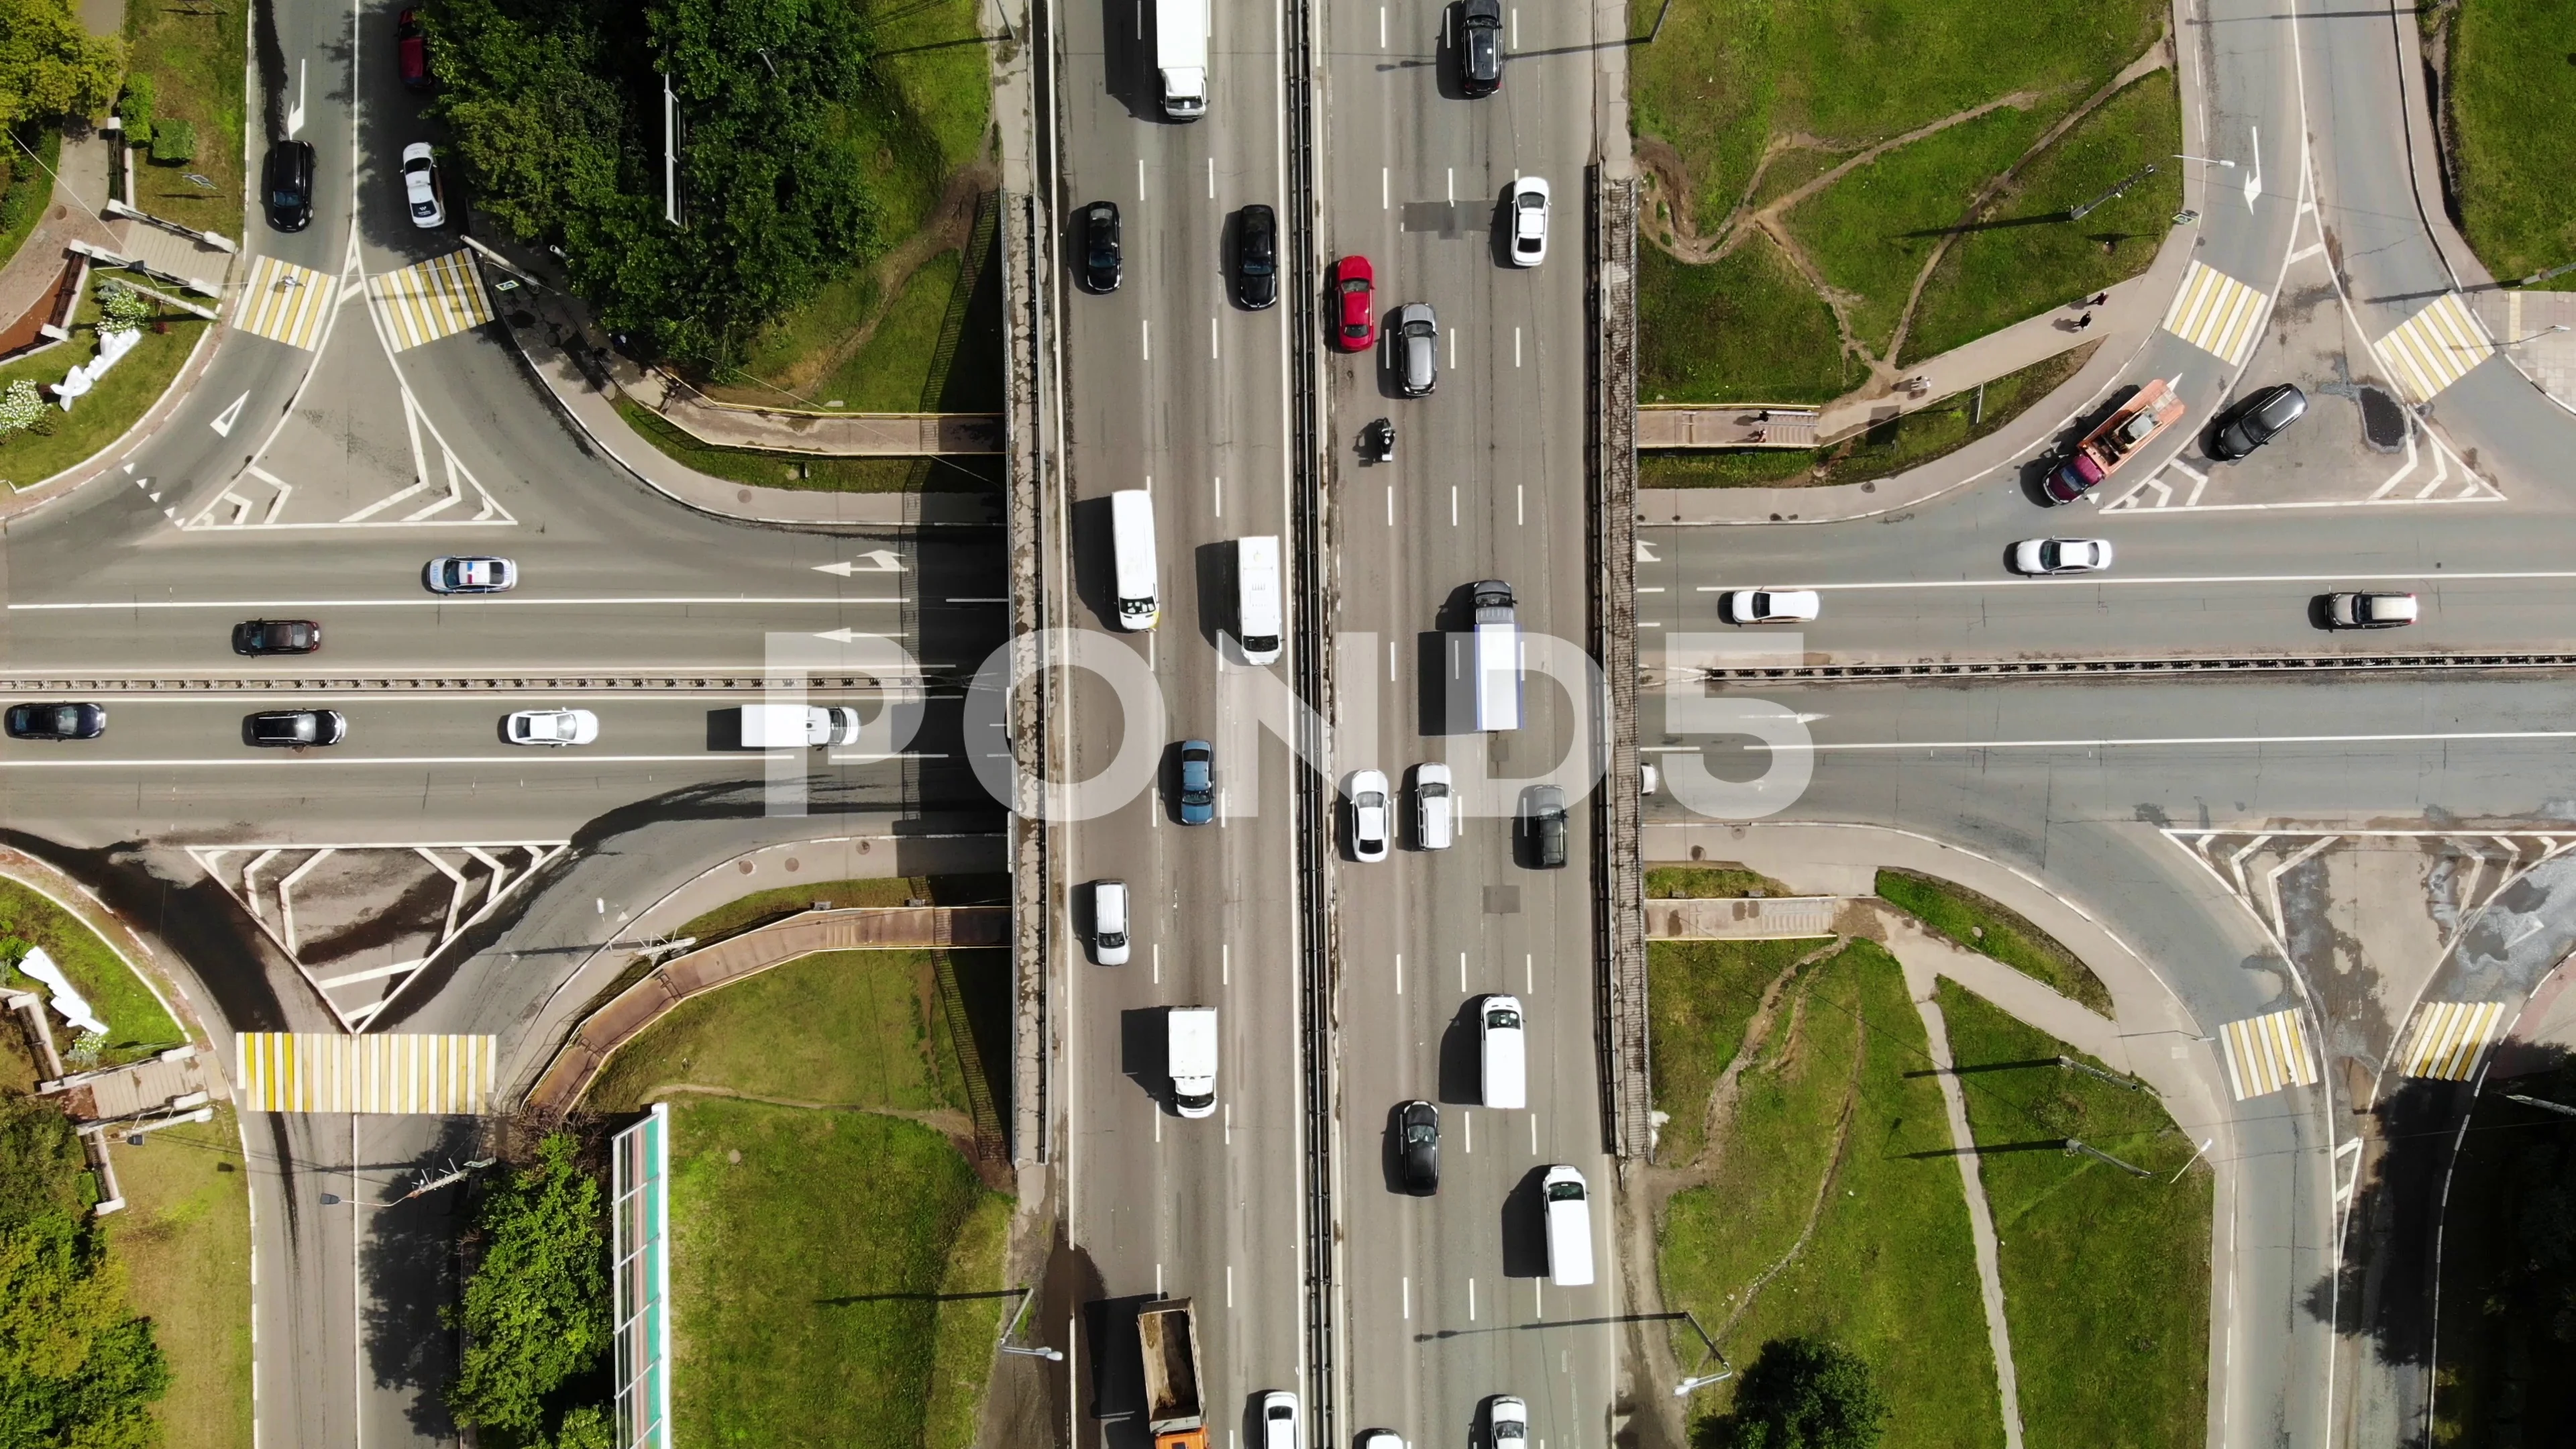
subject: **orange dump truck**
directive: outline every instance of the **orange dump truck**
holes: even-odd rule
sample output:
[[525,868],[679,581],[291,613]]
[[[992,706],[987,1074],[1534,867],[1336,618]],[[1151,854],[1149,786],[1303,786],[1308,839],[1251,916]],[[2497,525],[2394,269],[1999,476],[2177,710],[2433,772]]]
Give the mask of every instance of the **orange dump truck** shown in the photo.
[[1144,1308],[1137,1317],[1146,1394],[1148,1427],[1156,1449],[1208,1449],[1203,1396],[1199,1380],[1198,1349],[1190,1299],[1161,1299]]

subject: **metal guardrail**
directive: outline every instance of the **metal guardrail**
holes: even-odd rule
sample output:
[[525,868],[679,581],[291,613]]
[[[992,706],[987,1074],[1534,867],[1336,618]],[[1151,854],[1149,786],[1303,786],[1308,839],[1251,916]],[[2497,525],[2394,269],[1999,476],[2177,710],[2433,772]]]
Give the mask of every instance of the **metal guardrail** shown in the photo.
[[[813,692],[874,692],[888,689],[890,681],[871,675],[585,675],[295,675],[231,674],[120,676],[65,673],[17,673],[0,676],[0,694],[61,693],[119,696],[228,693],[401,694],[476,693],[499,691],[737,693],[801,687]],[[959,682],[924,675],[915,687],[956,687]]]
[[2555,670],[2576,669],[2576,652],[2447,653],[2200,656],[1972,661],[1867,662],[1729,666],[1694,670],[1712,683],[1796,682],[1811,683],[1851,683],[1896,680],[1963,680],[2183,676],[2237,673],[2384,673]]

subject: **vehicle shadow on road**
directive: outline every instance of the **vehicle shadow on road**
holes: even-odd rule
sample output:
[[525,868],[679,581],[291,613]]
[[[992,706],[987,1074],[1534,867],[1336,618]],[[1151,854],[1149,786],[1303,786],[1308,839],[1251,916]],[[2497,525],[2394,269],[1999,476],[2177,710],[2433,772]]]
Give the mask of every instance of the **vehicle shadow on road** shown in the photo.
[[1543,1183],[1546,1165],[1531,1167],[1507,1196],[1499,1214],[1503,1272],[1507,1278],[1537,1278],[1545,1276],[1548,1267],[1545,1233]]
[[1120,1028],[1120,1069],[1160,1108],[1168,1109],[1167,1008],[1155,1007],[1121,1011]]
[[1437,1099],[1444,1104],[1481,1104],[1481,1045],[1478,1016],[1482,996],[1466,998],[1443,1029],[1439,1053]]

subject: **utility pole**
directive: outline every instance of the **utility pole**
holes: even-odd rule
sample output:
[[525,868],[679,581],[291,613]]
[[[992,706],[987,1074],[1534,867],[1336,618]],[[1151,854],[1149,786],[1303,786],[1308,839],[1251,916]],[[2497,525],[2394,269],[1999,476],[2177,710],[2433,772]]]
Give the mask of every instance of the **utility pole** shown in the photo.
[[2117,198],[2138,183],[2156,172],[2157,166],[2150,164],[2120,181],[2104,193],[2069,210],[2065,218],[2070,221],[2080,220],[2090,212]]

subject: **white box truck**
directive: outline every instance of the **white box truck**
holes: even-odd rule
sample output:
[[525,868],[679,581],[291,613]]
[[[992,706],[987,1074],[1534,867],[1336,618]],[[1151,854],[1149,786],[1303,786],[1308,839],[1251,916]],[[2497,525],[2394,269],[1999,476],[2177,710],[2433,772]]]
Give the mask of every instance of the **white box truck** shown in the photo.
[[1170,1008],[1167,1013],[1167,1072],[1171,1080],[1175,1110],[1185,1118],[1201,1119],[1214,1115],[1218,1060],[1217,1009],[1191,1006]]
[[1158,569],[1154,515],[1151,494],[1143,490],[1119,490],[1110,494],[1115,556],[1115,602],[1119,626],[1130,631],[1150,630],[1157,624],[1159,609],[1157,593]]
[[1481,1100],[1489,1109],[1520,1109],[1526,1106],[1525,1021],[1519,999],[1509,995],[1496,994],[1484,997],[1478,1008],[1480,1055]]
[[1237,540],[1238,641],[1247,663],[1268,666],[1280,657],[1283,622],[1280,549],[1278,536],[1254,536]]
[[1588,1286],[1595,1280],[1587,1184],[1579,1170],[1567,1164],[1547,1167],[1542,1181],[1549,1279],[1559,1287]]
[[742,706],[739,710],[739,742],[744,749],[770,749],[853,744],[858,740],[861,726],[859,712],[854,707],[821,707],[763,704]]
[[1517,730],[1520,726],[1522,704],[1520,650],[1513,590],[1501,580],[1484,580],[1472,584],[1474,647],[1475,728],[1479,731]]
[[1204,114],[1208,103],[1208,43],[1211,26],[1211,0],[1157,0],[1157,59],[1165,114],[1173,120],[1193,120]]

